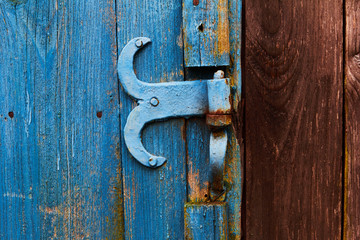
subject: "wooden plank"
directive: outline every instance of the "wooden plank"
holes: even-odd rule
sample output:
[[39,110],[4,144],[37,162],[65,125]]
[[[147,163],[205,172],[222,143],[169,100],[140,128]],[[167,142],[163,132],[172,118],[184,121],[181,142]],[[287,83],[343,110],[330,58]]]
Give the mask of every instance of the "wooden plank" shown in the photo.
[[184,208],[185,216],[185,239],[190,240],[228,240],[227,209],[227,205],[223,201],[222,203],[194,204],[187,203]]
[[356,239],[360,238],[360,183],[359,184],[360,174],[359,168],[360,164],[359,134],[360,118],[360,103],[359,92],[360,86],[359,82],[360,78],[360,66],[359,62],[360,56],[359,52],[360,48],[360,43],[359,39],[360,29],[359,25],[360,17],[360,3],[356,1],[345,1],[345,11],[346,17],[345,30],[345,110],[346,120],[345,125],[346,129],[345,136],[346,142],[345,151],[345,168],[344,217],[344,234],[343,239]]
[[[229,144],[226,155],[226,160],[224,180],[227,191],[226,197],[228,216],[228,229],[229,239],[241,239],[241,201],[242,175],[240,158],[242,157],[240,146],[242,142],[241,135],[241,113],[242,109],[240,104],[241,84],[241,22],[242,2],[237,0],[230,0],[229,5],[230,37],[230,56],[232,64],[227,68],[219,68],[225,71],[230,80],[233,87],[233,99],[232,104],[235,111],[233,118],[233,127],[230,127],[228,132]],[[209,128],[206,126],[204,118],[192,118],[186,121],[187,159],[187,201],[191,203],[209,202],[209,137]],[[195,68],[186,68],[186,80],[205,79],[211,79],[218,68],[213,68],[212,67],[199,69]],[[234,126],[237,131],[233,131]]]
[[[36,159],[36,142],[32,136],[36,135],[36,129],[34,123],[34,76],[36,72],[36,67],[40,65],[38,58],[31,55],[36,53],[36,44],[39,44],[40,38],[34,39],[27,32],[34,33],[39,30],[35,25],[41,26],[41,21],[48,10],[38,12],[38,18],[34,18],[31,7],[20,4],[16,6],[10,1],[1,1],[0,6],[0,87],[0,181],[0,239],[40,239],[39,227],[41,222],[41,218],[38,209],[40,199],[39,192],[39,163]],[[45,78],[38,73],[39,82]]]
[[83,1],[68,1],[58,3],[58,23],[57,50],[59,83],[56,95],[61,115],[58,121],[60,144],[60,167],[63,177],[62,190],[66,193],[63,199],[64,205],[64,212],[68,215],[65,222],[69,227],[63,227],[65,236],[70,238],[117,239],[121,238],[123,234],[121,188],[120,157],[119,152],[120,142],[118,88],[116,65],[117,59],[115,1],[81,0]]
[[187,201],[193,203],[197,203],[204,202],[208,201],[210,196],[209,191],[209,153],[210,131],[208,127],[205,123],[205,118],[194,118],[187,120],[186,129],[187,153]]
[[115,2],[83,1],[51,2],[36,0],[27,1],[7,1],[1,3],[1,18],[6,24],[2,26],[0,56],[2,64],[0,80],[2,86],[7,86],[1,93],[3,118],[7,113],[11,119],[1,122],[1,134],[5,133],[1,138],[1,158],[5,159],[0,182],[1,214],[0,233],[11,239],[66,239],[71,238],[116,239],[121,238],[122,228],[121,175],[120,171],[119,138],[118,84],[116,74]]
[[343,144],[342,125],[343,87],[342,83],[343,45],[343,2],[339,0],[311,2],[305,1],[286,1],[269,3],[261,0],[247,0],[245,4],[246,33],[245,52],[245,91],[246,101],[245,105],[246,153],[246,239],[341,239],[342,191],[342,148]]
[[185,67],[228,66],[230,62],[229,53],[230,53],[229,36],[229,19],[228,0],[184,0],[183,15],[184,51]]
[[[156,169],[146,168],[132,158],[127,149],[122,138],[121,153],[123,167],[124,201],[126,239],[184,239],[184,215],[183,208],[186,198],[186,156],[184,119],[175,119],[151,124],[144,129],[142,136],[144,145],[149,152],[166,157],[168,162],[163,166]],[[135,68],[139,79],[146,82],[161,82],[184,81],[183,64],[183,48],[181,32],[181,19],[182,3],[176,0],[163,1],[127,0],[125,1],[117,1],[117,36],[119,52],[131,38],[141,36],[148,37],[152,40],[151,44],[140,51],[135,58]],[[120,95],[121,119],[121,131],[123,131],[128,114],[136,104],[122,89]]]
[[242,130],[236,131],[236,128],[242,129],[242,119],[243,119],[241,103],[242,82],[241,77],[241,66],[242,22],[242,0],[229,0],[229,6],[230,56],[230,65],[226,72],[227,75],[230,79],[232,88],[233,99],[232,104],[234,111],[232,119],[233,123],[228,133],[229,140],[228,144],[229,144],[226,155],[226,165],[224,179],[227,192],[226,198],[228,213],[228,223],[229,239],[234,240],[241,240],[241,215],[242,193],[243,177],[242,163],[241,161],[244,156],[243,151],[243,142],[241,134]]

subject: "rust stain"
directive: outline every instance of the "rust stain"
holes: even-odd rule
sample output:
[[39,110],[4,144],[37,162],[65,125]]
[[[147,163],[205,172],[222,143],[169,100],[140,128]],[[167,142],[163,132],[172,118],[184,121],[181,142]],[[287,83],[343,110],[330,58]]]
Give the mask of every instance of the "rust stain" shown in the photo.
[[[189,168],[187,178],[189,189],[189,201],[192,202],[204,202],[208,199],[209,195],[208,188],[209,190],[209,182],[207,181],[203,182],[202,183],[200,178],[199,169],[194,168],[193,166],[193,162],[188,163]],[[202,189],[201,185],[205,186]]]
[[228,4],[228,0],[219,0],[218,9],[217,8],[218,13],[218,17],[217,42],[217,52],[216,54],[220,56],[222,55],[229,54],[230,52],[229,28]]
[[46,214],[47,215],[63,215],[63,213],[61,210],[60,212],[57,206],[56,206],[52,208],[51,208],[47,206],[44,207],[40,206],[39,209],[39,211]]
[[236,138],[234,132],[232,132],[229,138],[229,143],[226,156],[226,160],[224,179],[224,184],[228,192],[231,192],[231,199],[228,198],[227,201],[231,201],[233,203],[240,203],[233,205],[231,212],[229,212],[229,216],[228,229],[230,235],[232,239],[240,239],[240,235],[241,236],[239,227],[241,224],[241,191],[243,183],[238,184],[238,180],[242,178],[242,175],[240,169],[241,169],[240,154],[240,147],[239,143]]
[[[115,239],[117,240],[124,239],[124,234],[125,232],[124,221],[123,194],[122,187],[121,168],[120,166],[117,170],[117,174],[114,182],[110,183],[114,185],[113,189],[115,198],[114,213],[113,217],[111,220],[111,224],[107,225],[112,228],[110,229],[109,230],[111,238],[111,239]],[[109,221],[108,217],[106,217],[106,221],[108,222]],[[117,146],[117,152],[119,152],[119,148]],[[116,153],[116,155],[120,154],[121,153]]]
[[227,126],[231,124],[232,120],[231,117],[232,119],[231,115],[215,115],[207,114],[206,117],[206,121],[207,125],[211,126],[215,126],[219,127],[223,126]]
[[187,125],[183,124],[181,126],[181,136],[183,141],[186,142],[186,126]]
[[120,143],[118,142],[115,149],[115,153],[116,159],[120,160],[121,159],[121,155],[120,151],[121,147],[120,149]]

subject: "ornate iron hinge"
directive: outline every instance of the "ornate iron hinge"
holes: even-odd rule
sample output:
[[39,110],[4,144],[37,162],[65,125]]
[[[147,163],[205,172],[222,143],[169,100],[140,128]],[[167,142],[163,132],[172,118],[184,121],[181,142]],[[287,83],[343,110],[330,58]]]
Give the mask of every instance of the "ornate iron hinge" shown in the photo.
[[148,83],[141,81],[136,77],[133,66],[134,56],[137,51],[150,42],[150,39],[145,37],[139,37],[131,40],[123,49],[118,60],[118,73],[120,81],[123,87],[128,94],[137,100],[138,105],[133,109],[129,115],[125,126],[124,133],[125,142],[129,151],[136,160],[147,167],[155,168],[165,164],[166,157],[152,155],[144,147],[141,141],[141,132],[144,126],[151,121],[162,120],[167,118],[186,117],[206,115],[206,122],[211,127],[210,146],[210,178],[211,190],[218,193],[223,192],[223,174],[224,162],[227,144],[227,134],[224,128],[231,123],[230,87],[228,78],[224,78],[224,72],[218,71],[214,74],[214,79],[178,82],[158,83]]

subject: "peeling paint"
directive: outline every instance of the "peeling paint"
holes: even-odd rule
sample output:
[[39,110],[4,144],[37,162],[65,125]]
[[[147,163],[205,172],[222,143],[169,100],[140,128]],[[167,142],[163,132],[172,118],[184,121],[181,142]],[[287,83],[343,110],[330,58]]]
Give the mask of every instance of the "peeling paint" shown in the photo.
[[230,66],[230,51],[228,1],[224,0],[208,1],[210,0],[201,1],[198,5],[193,6],[193,0],[185,0],[183,10],[184,58],[186,67],[223,66]]

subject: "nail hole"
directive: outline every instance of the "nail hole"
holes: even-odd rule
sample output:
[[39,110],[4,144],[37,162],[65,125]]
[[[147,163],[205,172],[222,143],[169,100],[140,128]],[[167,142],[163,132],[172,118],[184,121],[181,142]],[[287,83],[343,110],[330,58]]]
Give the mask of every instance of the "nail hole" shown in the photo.
[[96,114],[97,117],[100,118],[102,117],[102,111],[98,111]]
[[202,23],[198,26],[198,30],[202,32],[203,32],[204,28],[203,23]]
[[12,118],[14,117],[14,114],[11,110],[8,114],[9,117]]
[[206,198],[209,196],[206,194],[203,196]]

